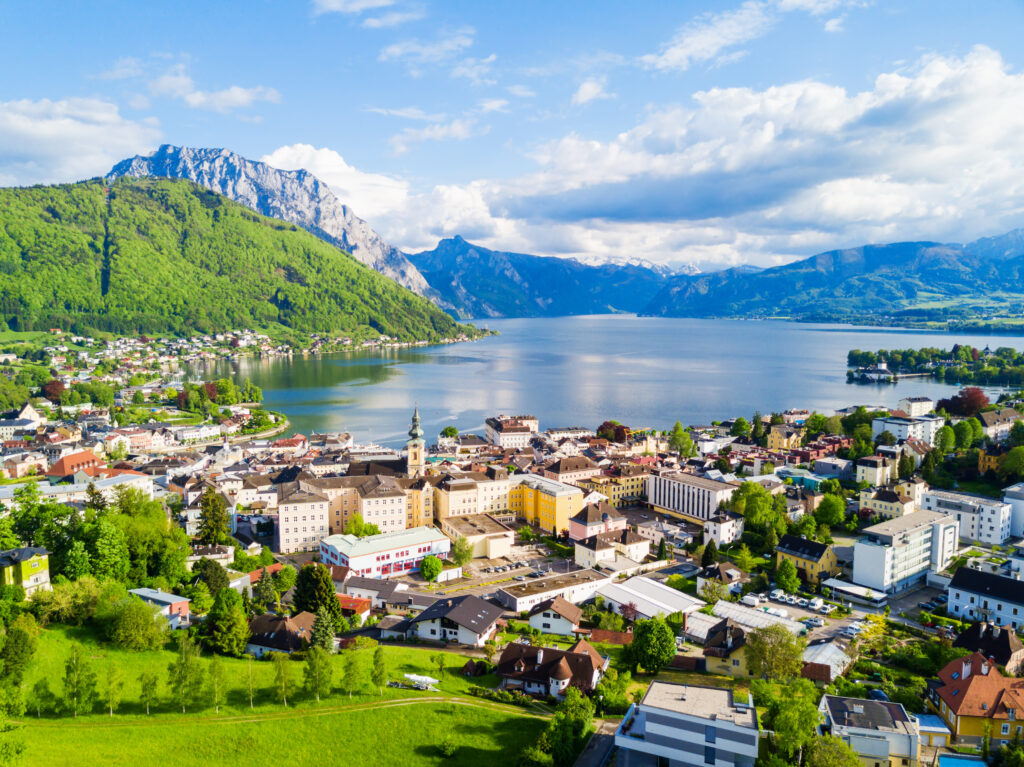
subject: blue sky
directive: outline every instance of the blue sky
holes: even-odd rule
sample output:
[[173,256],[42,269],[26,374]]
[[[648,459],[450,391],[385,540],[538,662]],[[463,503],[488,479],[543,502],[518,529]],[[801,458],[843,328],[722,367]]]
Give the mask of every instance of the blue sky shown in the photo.
[[1024,16],[1022,2],[864,2],[860,0],[750,0],[746,2],[546,2],[482,3],[411,0],[313,0],[309,2],[219,2],[145,3],[0,2],[0,185],[69,181],[100,174],[117,160],[165,143],[224,147],[284,168],[305,167],[325,179],[352,208],[398,246],[417,251],[457,233],[493,248],[594,259],[640,258],[663,263],[772,264],[825,249],[900,239],[964,240],[1024,225],[1024,87],[1018,42]]

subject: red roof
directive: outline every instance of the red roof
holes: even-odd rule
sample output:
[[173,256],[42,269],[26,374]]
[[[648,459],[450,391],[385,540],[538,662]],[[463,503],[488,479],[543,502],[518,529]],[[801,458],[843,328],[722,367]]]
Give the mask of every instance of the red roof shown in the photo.
[[373,602],[369,599],[340,594],[335,594],[338,600],[340,605],[343,610],[350,610],[357,614],[362,614],[370,611]]
[[100,465],[101,461],[97,456],[90,451],[82,451],[65,456],[59,460],[47,471],[47,475],[61,477],[67,476],[91,467]]
[[280,563],[276,563],[263,567],[262,567],[249,573],[250,583],[256,583],[260,578],[264,569],[265,569],[272,575],[282,569],[283,565]]

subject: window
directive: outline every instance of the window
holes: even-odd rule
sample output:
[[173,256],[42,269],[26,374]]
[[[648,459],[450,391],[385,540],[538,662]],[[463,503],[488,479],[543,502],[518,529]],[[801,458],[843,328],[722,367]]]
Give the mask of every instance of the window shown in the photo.
[[705,764],[714,764],[716,760],[716,751],[714,747],[708,746],[706,748],[705,746],[704,761]]
[[1010,733],[1010,725],[1007,723],[1003,723],[1001,729],[1001,734],[1004,735],[1009,735]]
[[705,741],[712,744],[716,742],[716,727],[709,725],[705,727]]

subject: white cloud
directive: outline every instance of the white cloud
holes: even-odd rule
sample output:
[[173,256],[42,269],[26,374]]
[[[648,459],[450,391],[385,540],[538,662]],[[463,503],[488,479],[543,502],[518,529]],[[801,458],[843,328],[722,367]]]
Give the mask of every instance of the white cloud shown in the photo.
[[463,140],[474,135],[482,135],[489,130],[486,126],[477,130],[475,118],[457,118],[449,122],[429,125],[422,128],[408,128],[392,137],[391,142],[394,153],[398,155],[408,152],[413,144],[429,141]]
[[113,66],[108,70],[98,75],[98,79],[113,80],[127,79],[140,76],[143,72],[142,63],[138,58],[130,57],[120,57],[115,62]]
[[475,30],[469,27],[465,27],[449,35],[439,38],[432,42],[423,42],[417,39],[412,39],[398,42],[385,47],[379,54],[379,60],[383,61],[398,60],[414,63],[436,63],[450,58],[473,45]]
[[802,11],[807,12],[813,15],[821,15],[832,11],[844,4],[844,0],[779,0],[778,6],[780,10],[784,12],[795,11]]
[[719,13],[705,14],[683,27],[659,54],[643,56],[641,60],[646,66],[662,70],[687,70],[693,63],[712,60],[726,49],[760,37],[774,24],[774,18],[765,3],[751,0],[736,9]]
[[451,73],[452,77],[464,78],[468,79],[475,85],[494,85],[496,81],[488,77],[492,65],[496,60],[496,54],[492,54],[483,59],[467,58],[456,64]]
[[517,84],[506,87],[507,91],[514,96],[521,98],[529,98],[533,97],[537,94],[525,85]]
[[366,111],[387,116],[392,116],[399,117],[404,119],[419,120],[431,122],[436,122],[444,119],[445,115],[441,113],[434,114],[428,113],[417,107],[387,108],[372,107],[367,109]]
[[570,102],[574,105],[582,105],[595,100],[612,98],[615,95],[608,93],[605,89],[605,78],[588,78],[582,82],[573,95]]
[[133,121],[123,117],[114,103],[98,99],[76,98],[64,100],[23,100],[0,102],[0,184],[5,185],[74,181],[106,173],[114,163],[124,158],[150,149],[160,141],[160,131],[156,120]]
[[502,112],[507,111],[507,107],[509,103],[506,99],[492,98],[479,101],[479,110],[484,113],[493,112]]
[[367,17],[362,23],[363,28],[377,29],[394,27],[402,24],[423,19],[426,15],[425,11],[421,9],[416,10],[398,11],[394,11],[375,16]]
[[281,96],[275,89],[263,86],[247,87],[233,86],[217,91],[203,91],[196,88],[193,80],[187,73],[184,64],[179,64],[148,84],[151,94],[157,96],[166,96],[180,99],[191,108],[208,110],[226,114],[234,109],[250,107],[258,101],[278,103]]
[[313,0],[314,13],[319,14],[331,12],[350,14],[357,14],[369,10],[373,10],[388,7],[394,4],[394,0]]
[[359,216],[373,220],[403,208],[407,202],[409,194],[409,182],[389,176],[361,171],[348,164],[341,155],[332,150],[299,143],[281,147],[261,158],[262,162],[284,170],[305,169],[329,185],[342,202],[350,206]]
[[841,15],[830,19],[824,24],[824,31],[830,33],[835,33],[843,30],[843,24],[845,20],[845,15]]

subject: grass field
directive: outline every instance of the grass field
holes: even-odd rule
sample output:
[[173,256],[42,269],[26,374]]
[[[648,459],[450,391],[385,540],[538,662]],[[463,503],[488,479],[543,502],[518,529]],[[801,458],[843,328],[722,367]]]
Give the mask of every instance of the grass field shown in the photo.
[[[325,706],[318,710],[298,709],[248,717],[214,716],[212,712],[200,717],[178,716],[135,721],[92,717],[93,721],[53,720],[26,724],[17,735],[26,741],[25,763],[50,765],[117,764],[141,766],[230,765],[234,767],[276,764],[301,765],[311,764],[398,765],[409,767],[440,764],[470,767],[508,761],[537,739],[547,720],[484,704],[439,700],[385,702],[372,708]],[[437,745],[450,733],[457,750],[450,759],[441,758]]]
[[[444,675],[431,660],[438,650],[411,646],[385,646],[389,676],[400,680],[405,673],[426,674],[440,679],[437,693],[385,688],[382,695],[369,682],[371,651],[361,651],[364,684],[352,697],[337,687],[318,703],[301,689],[303,662],[290,663],[295,688],[286,709],[273,694],[273,665],[265,661],[253,661],[256,693],[251,709],[247,687],[248,660],[223,659],[228,685],[227,703],[216,713],[204,699],[183,715],[166,693],[165,682],[173,651],[127,652],[102,644],[89,629],[53,625],[42,632],[36,656],[26,676],[26,690],[44,676],[55,692],[60,690],[64,663],[73,640],[81,642],[98,677],[100,690],[112,667],[119,667],[126,679],[122,704],[112,718],[98,700],[93,713],[74,718],[45,715],[37,719],[29,697],[29,710],[18,721],[18,736],[26,745],[26,762],[45,765],[119,763],[162,766],[202,764],[258,765],[271,763],[306,764],[317,762],[370,765],[398,762],[404,765],[480,765],[482,760],[513,756],[536,739],[547,720],[516,708],[465,696],[471,685],[493,686],[497,680],[492,676],[469,679],[458,673],[467,657],[449,651]],[[139,701],[139,674],[153,671],[161,681],[161,701],[148,717]],[[441,759],[436,745],[450,732],[458,749],[451,759]]]

